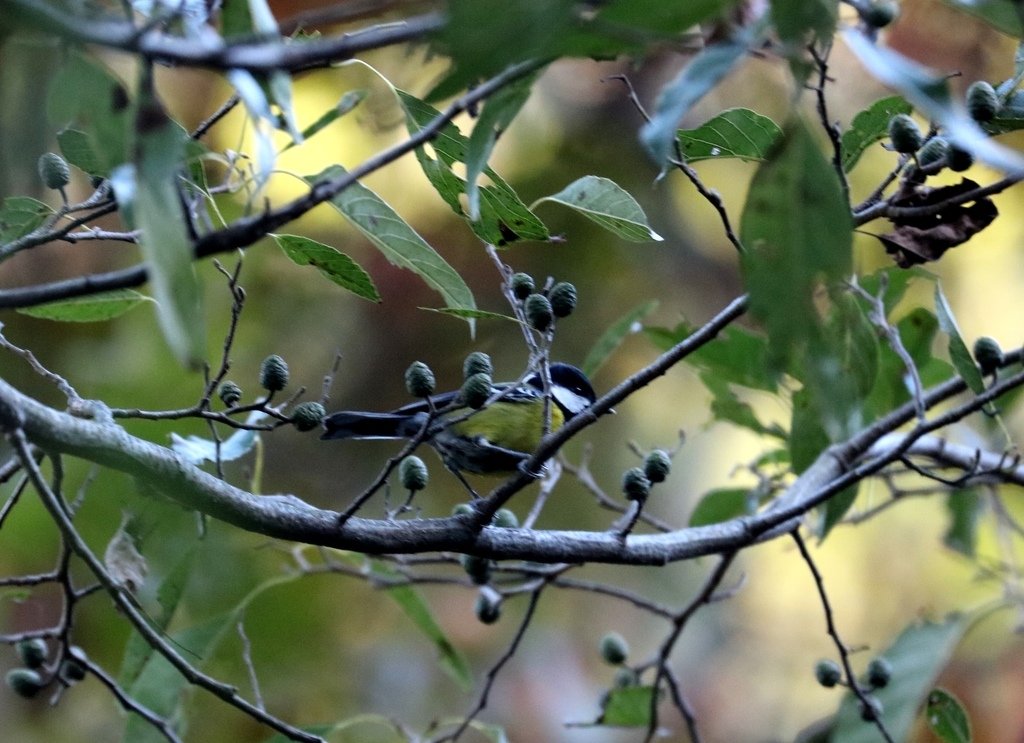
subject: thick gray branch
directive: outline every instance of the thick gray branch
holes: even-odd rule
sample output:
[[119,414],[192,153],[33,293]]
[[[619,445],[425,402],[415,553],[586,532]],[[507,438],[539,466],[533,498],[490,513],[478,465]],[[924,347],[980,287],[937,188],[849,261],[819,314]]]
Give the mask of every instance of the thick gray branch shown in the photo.
[[[907,433],[886,437],[901,420],[914,418],[914,405],[908,404],[849,442],[831,447],[769,508],[753,515],[718,524],[653,535],[633,535],[622,541],[615,533],[492,528],[474,529],[469,517],[393,521],[352,518],[339,530],[337,512],[316,508],[291,495],[258,496],[236,488],[191,465],[169,449],[134,437],[116,424],[77,418],[38,403],[0,379],[0,424],[9,421],[21,426],[30,440],[42,449],[76,456],[137,477],[176,502],[242,528],[280,539],[372,553],[406,553],[451,550],[504,559],[525,559],[543,562],[603,562],[629,564],[660,564],[734,550],[792,530],[807,511],[839,490],[911,452],[915,441],[928,445],[931,430],[972,412],[1024,382],[1024,371],[1000,382],[952,411]],[[930,406],[963,391],[963,383],[956,379],[927,393]],[[946,447],[946,461],[954,462],[955,449]]]

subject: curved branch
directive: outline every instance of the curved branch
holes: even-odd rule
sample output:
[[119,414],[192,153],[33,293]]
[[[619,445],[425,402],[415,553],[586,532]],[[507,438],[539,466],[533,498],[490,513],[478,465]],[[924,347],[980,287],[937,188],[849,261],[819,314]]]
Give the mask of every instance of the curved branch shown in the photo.
[[335,62],[351,59],[357,53],[421,39],[443,28],[447,19],[440,13],[427,13],[398,22],[382,24],[339,36],[298,40],[290,40],[279,36],[229,43],[213,32],[186,38],[169,34],[156,27],[140,29],[128,21],[109,19],[94,19],[68,13],[58,5],[37,0],[1,0],[0,8],[6,16],[49,33],[54,33],[75,41],[94,44],[180,67],[194,67],[219,70],[244,69],[252,72],[295,71],[327,66]]
[[[731,521],[661,534],[632,535],[625,539],[612,532],[548,531],[478,526],[478,514],[438,518],[389,521],[352,517],[339,529],[337,512],[314,507],[291,495],[260,496],[241,490],[192,465],[170,449],[132,436],[113,422],[99,423],[57,411],[27,397],[0,379],[0,428],[22,428],[33,443],[45,450],[73,455],[135,476],[186,508],[197,510],[244,529],[285,540],[378,554],[456,551],[497,559],[521,559],[539,562],[596,562],[655,565],[734,550],[789,533],[806,512],[841,490],[869,476],[908,453],[915,441],[976,411],[1011,390],[1024,385],[1023,370],[989,387],[985,392],[894,439],[889,448],[872,447],[917,415],[914,404],[909,402],[848,441],[828,448],[768,509]],[[666,370],[666,358],[682,353],[680,347],[692,349],[688,339],[600,399],[595,406],[602,411]],[[590,423],[576,419],[548,438],[530,462],[542,461],[574,433]],[[925,405],[929,408],[966,390],[964,382],[957,377],[925,393]],[[510,496],[522,478],[513,478],[485,503],[489,509],[498,493]],[[1007,354],[1006,365],[1020,363],[1020,351]]]

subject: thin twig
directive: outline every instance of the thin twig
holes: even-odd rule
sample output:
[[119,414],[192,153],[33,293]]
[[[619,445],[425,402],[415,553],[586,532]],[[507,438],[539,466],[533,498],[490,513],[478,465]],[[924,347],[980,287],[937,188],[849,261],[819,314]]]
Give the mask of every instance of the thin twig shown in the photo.
[[839,634],[835,621],[833,611],[825,588],[823,579],[798,530],[793,530],[791,534],[803,559],[811,572],[821,603],[826,623],[826,630],[836,646],[847,681],[847,686],[860,702],[863,715],[873,723],[887,743],[895,743],[864,690],[859,684],[850,664],[849,650]]
[[7,437],[15,449],[45,507],[59,528],[69,547],[83,560],[139,634],[192,684],[201,687],[261,723],[292,740],[308,743],[323,743],[323,739],[305,732],[261,710],[238,695],[235,689],[199,671],[189,664],[149,622],[85,542],[66,513],[58,497],[47,484],[30,453],[28,442],[21,428],[10,429],[11,420],[0,420],[0,428],[6,428]]
[[[658,690],[668,668],[668,662],[675,645],[691,617],[703,606],[713,601],[715,592],[725,576],[737,553],[735,550],[723,554],[718,563],[708,576],[701,588],[690,602],[674,616],[672,629],[661,645],[656,663],[655,679],[652,684],[653,688],[647,733],[644,740],[648,743],[654,739],[658,728]],[[678,708],[688,726],[695,725],[691,720],[688,705],[684,704]]]

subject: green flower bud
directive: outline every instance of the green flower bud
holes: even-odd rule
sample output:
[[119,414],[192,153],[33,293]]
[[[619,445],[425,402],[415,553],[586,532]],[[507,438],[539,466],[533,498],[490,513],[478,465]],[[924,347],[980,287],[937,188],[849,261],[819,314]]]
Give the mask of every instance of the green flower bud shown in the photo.
[[876,0],[872,2],[865,3],[858,7],[858,11],[863,21],[869,26],[876,28],[882,28],[887,26],[895,20],[899,13],[899,8],[897,4],[891,0]]
[[476,513],[474,506],[468,503],[459,503],[452,510],[452,515],[455,516],[471,515]]
[[404,458],[399,465],[399,477],[403,487],[407,490],[414,492],[422,490],[426,487],[429,478],[427,466],[419,457],[410,455]]
[[566,317],[572,313],[576,306],[577,302],[577,292],[575,286],[568,282],[559,282],[552,287],[549,297],[553,315],[559,318]]
[[502,598],[497,592],[485,586],[478,595],[475,604],[475,613],[478,619],[483,623],[488,625],[497,622],[501,614],[501,608]]
[[626,471],[623,476],[622,485],[622,489],[627,500],[636,501],[642,501],[646,499],[649,494],[651,486],[651,482],[646,475],[643,469],[638,467],[634,467]]
[[218,393],[220,399],[226,407],[234,407],[240,400],[242,395],[242,391],[239,385],[232,381],[227,380],[220,385]]
[[970,168],[974,163],[974,159],[973,155],[970,151],[951,143],[949,147],[947,158],[948,167],[955,172],[963,172]]
[[482,352],[472,352],[466,358],[463,365],[463,378],[467,379],[475,374],[481,373],[490,375],[493,374],[493,368],[490,356]]
[[599,644],[600,655],[605,662],[611,665],[621,665],[628,657],[629,649],[627,641],[618,632],[609,632],[602,637]]
[[489,559],[470,555],[461,555],[460,560],[462,566],[475,585],[485,585],[490,581],[492,570],[492,563]]
[[874,659],[869,663],[867,671],[867,677],[869,685],[873,688],[877,689],[886,687],[891,679],[893,670],[892,665],[885,657],[879,657]]
[[839,665],[835,661],[824,659],[818,661],[815,667],[815,676],[819,684],[827,688],[831,688],[837,685],[842,677],[842,671]]
[[936,136],[928,140],[917,153],[917,159],[919,166],[923,168],[937,163],[944,162],[948,159],[949,149],[949,143],[944,137]]
[[668,475],[671,469],[671,460],[668,454],[662,450],[655,450],[650,452],[645,459],[643,469],[645,475],[651,483],[659,483],[664,481]]
[[883,714],[884,710],[883,704],[878,698],[873,695],[866,695],[867,704],[860,704],[860,715],[862,720],[866,722],[872,722],[881,718]]
[[921,147],[923,142],[923,136],[916,122],[908,114],[897,114],[890,119],[888,126],[888,132],[894,151],[906,154],[917,152]]
[[20,659],[29,669],[36,669],[42,666],[46,661],[48,654],[48,647],[46,641],[42,638],[32,638],[17,642],[16,649]]
[[526,299],[524,303],[524,312],[526,319],[530,326],[541,332],[545,331],[551,324],[553,320],[553,310],[549,299],[541,294],[535,293],[531,293]]
[[983,375],[988,375],[994,373],[1004,361],[1004,355],[997,341],[989,337],[980,337],[974,342],[973,353],[974,357]]
[[501,508],[495,514],[492,523],[494,526],[502,528],[518,528],[519,522],[515,513],[506,508]]
[[510,287],[514,296],[521,301],[525,300],[527,296],[534,292],[535,286],[533,278],[528,274],[519,272],[514,274],[510,280]]
[[16,693],[25,698],[33,698],[44,686],[41,675],[36,671],[25,668],[16,668],[9,671],[6,675],[5,680],[9,687]]
[[422,398],[430,396],[434,392],[436,383],[435,377],[431,369],[425,363],[418,361],[414,361],[407,369],[405,373],[405,379],[406,387],[410,395],[414,397]]
[[276,392],[282,390],[287,385],[289,377],[289,372],[287,364],[281,356],[275,354],[269,356],[263,360],[260,370],[259,381],[261,387],[270,392]]
[[969,86],[966,93],[966,107],[969,114],[975,121],[984,123],[990,121],[996,117],[1001,106],[998,95],[992,85],[985,81],[976,81]]
[[41,180],[47,188],[55,190],[61,189],[68,184],[70,172],[68,164],[59,154],[47,152],[40,157],[37,163],[38,172]]
[[492,394],[493,386],[492,380],[489,374],[483,373],[476,373],[466,379],[461,389],[461,398],[466,405],[474,409],[480,409]]
[[296,429],[303,432],[312,430],[319,427],[326,414],[326,410],[321,403],[313,401],[308,401],[297,405],[292,414],[292,422]]

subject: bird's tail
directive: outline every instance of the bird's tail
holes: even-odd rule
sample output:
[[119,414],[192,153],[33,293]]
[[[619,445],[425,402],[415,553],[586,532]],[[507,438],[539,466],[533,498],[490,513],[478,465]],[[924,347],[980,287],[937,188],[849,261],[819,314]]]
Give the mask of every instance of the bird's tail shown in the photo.
[[415,415],[392,413],[354,412],[345,411],[335,413],[325,418],[323,423],[325,431],[321,439],[344,439],[348,438],[369,439],[399,439],[413,436],[418,432],[423,421],[417,422]]

